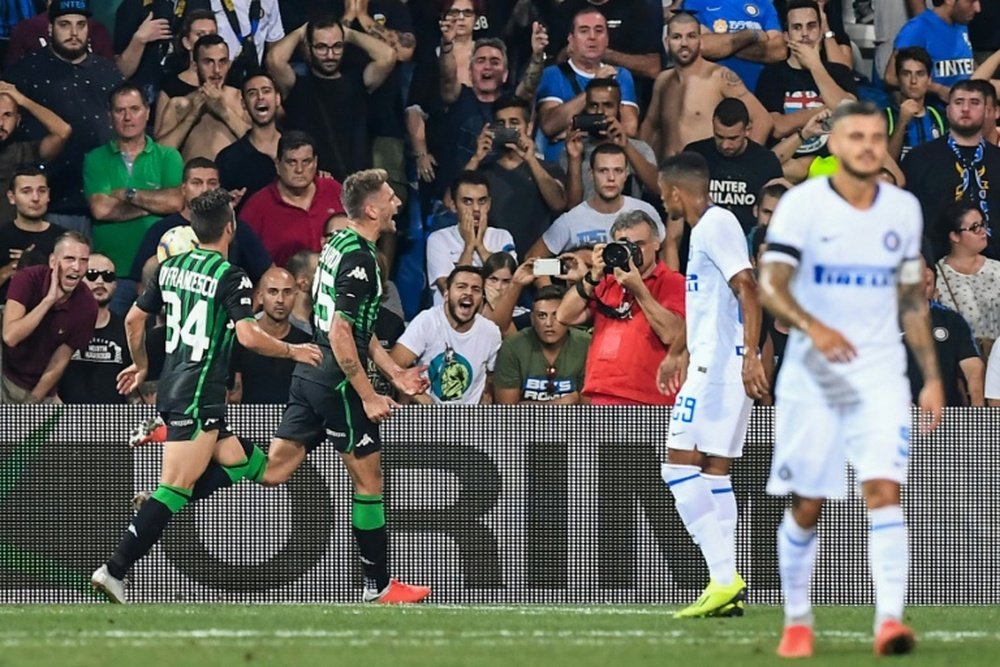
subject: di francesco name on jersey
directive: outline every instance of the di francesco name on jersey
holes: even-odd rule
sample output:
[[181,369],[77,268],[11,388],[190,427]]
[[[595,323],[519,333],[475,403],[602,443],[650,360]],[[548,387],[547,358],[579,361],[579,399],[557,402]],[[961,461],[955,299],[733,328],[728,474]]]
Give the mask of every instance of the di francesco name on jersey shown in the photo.
[[208,298],[215,298],[218,286],[218,280],[207,275],[202,274],[182,269],[175,266],[170,266],[163,269],[160,276],[160,283],[162,287],[168,287],[174,289],[187,291]]

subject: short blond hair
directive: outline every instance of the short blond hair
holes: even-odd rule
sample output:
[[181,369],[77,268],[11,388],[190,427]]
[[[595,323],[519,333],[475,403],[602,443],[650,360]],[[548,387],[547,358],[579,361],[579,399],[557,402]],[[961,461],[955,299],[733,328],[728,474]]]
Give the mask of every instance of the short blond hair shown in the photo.
[[379,191],[388,180],[388,172],[383,169],[368,169],[353,173],[346,179],[343,185],[341,197],[342,204],[347,214],[351,219],[359,221],[364,217],[363,209],[368,198]]

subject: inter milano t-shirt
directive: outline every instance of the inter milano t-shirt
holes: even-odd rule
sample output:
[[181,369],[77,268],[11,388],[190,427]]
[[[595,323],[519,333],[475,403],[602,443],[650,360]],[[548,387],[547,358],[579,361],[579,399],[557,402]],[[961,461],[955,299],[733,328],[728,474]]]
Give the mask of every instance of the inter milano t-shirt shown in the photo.
[[945,23],[934,11],[927,10],[910,20],[902,27],[895,40],[894,47],[897,51],[903,48],[917,46],[924,48],[930,54],[933,64],[932,78],[934,82],[950,87],[961,80],[969,79],[974,71],[973,53],[966,25]]

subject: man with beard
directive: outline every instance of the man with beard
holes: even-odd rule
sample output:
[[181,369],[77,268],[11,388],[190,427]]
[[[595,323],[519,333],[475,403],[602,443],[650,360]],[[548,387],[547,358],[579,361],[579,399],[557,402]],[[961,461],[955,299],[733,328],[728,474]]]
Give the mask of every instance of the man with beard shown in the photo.
[[567,327],[555,317],[564,292],[559,286],[550,285],[537,290],[530,316],[531,327],[518,332],[504,341],[498,354],[495,381],[496,402],[500,404],[545,403],[556,405],[572,405],[581,402],[585,366],[591,335],[580,329]]
[[16,217],[0,227],[0,304],[6,299],[9,279],[13,276],[23,253],[27,251],[34,251],[46,257],[54,250],[55,242],[67,230],[49,222],[45,219],[49,202],[49,188],[46,173],[37,168],[25,168],[15,172],[6,198],[16,210]]
[[1000,187],[993,185],[1000,177],[1000,148],[989,144],[982,135],[988,96],[992,91],[990,83],[982,80],[963,80],[951,87],[946,111],[949,127],[947,135],[914,148],[908,153],[901,166],[906,178],[906,186],[920,201],[927,227],[927,234],[933,245],[934,259],[942,257],[950,251],[946,244],[947,234],[940,230],[941,214],[948,205],[956,201],[969,201],[979,207],[992,233],[986,253],[990,258],[1000,258]]
[[250,129],[249,119],[240,99],[240,91],[225,84],[231,63],[226,41],[219,34],[208,34],[198,39],[193,48],[192,57],[195,64],[199,85],[198,89],[188,95],[173,98],[165,108],[156,138],[160,144],[179,149],[185,161],[198,157],[216,158],[217,153],[231,144]]
[[[176,149],[159,145],[145,134],[149,116],[149,107],[140,89],[131,83],[124,83],[109,95],[110,114],[115,134],[114,140],[87,153],[83,163],[84,192],[88,199],[94,220],[93,234],[94,250],[108,256],[116,266],[131,267],[145,232],[163,216],[178,213],[184,204],[179,187],[182,179],[183,161]],[[123,278],[119,282],[111,309],[120,314],[125,313],[136,296],[136,283],[132,280]]]
[[74,352],[58,386],[58,396],[63,403],[97,405],[125,404],[128,399],[117,391],[117,375],[133,362],[127,344],[123,318],[111,312],[108,306],[115,291],[117,278],[114,264],[104,254],[92,253],[83,280],[94,296],[98,307],[96,322],[92,337],[87,344]]
[[[287,402],[295,364],[292,360],[263,356],[237,343],[233,351],[232,369],[234,374],[233,387],[227,400],[232,403],[255,404],[283,404]],[[293,277],[287,270],[273,266],[262,277],[257,288],[258,299],[262,305],[262,310],[257,317],[259,327],[277,339],[292,344],[305,343],[311,340],[310,335],[291,325],[289,318],[296,301],[300,296]]]
[[222,186],[231,192],[242,192],[241,203],[274,181],[277,175],[275,166],[278,144],[281,136],[276,123],[277,111],[283,101],[272,77],[266,73],[259,73],[247,78],[242,84],[242,102],[250,120],[250,130],[234,143],[220,151],[216,159]]
[[749,138],[749,133],[752,126],[746,106],[740,99],[726,98],[717,105],[712,117],[713,137],[687,145],[684,150],[701,154],[708,162],[710,177],[710,196],[713,203],[729,210],[736,215],[745,235],[753,227],[756,221],[753,209],[757,199],[757,194],[766,183],[783,175],[781,165],[775,154]]
[[453,268],[446,280],[446,303],[420,312],[410,323],[391,351],[392,358],[401,368],[410,368],[415,363],[423,364],[428,371],[430,386],[427,395],[414,396],[414,402],[442,404],[471,404],[492,402],[492,378],[501,341],[501,333],[498,326],[480,314],[483,301],[484,280],[480,267],[460,265]]
[[92,337],[97,316],[97,304],[90,290],[83,282],[91,251],[88,240],[77,232],[70,231],[59,237],[47,265],[34,266],[19,271],[11,281],[3,317],[2,336],[3,340],[2,375],[0,382],[0,403],[37,403],[54,401],[57,384],[67,366],[74,351],[83,347]]
[[[61,152],[72,132],[71,126],[50,110],[21,94],[14,85],[0,80],[0,190],[5,191],[10,188],[14,171],[26,165],[34,165],[52,160]],[[49,133],[40,140],[13,141],[13,137],[21,124],[21,108],[29,112],[45,129]],[[0,223],[6,222],[15,216],[15,206],[5,198],[0,198]],[[4,260],[4,255],[0,254],[0,261]]]
[[[659,240],[663,238],[663,224],[657,211],[646,202],[623,194],[629,171],[625,150],[617,144],[607,143],[596,147],[591,154],[590,161],[594,184],[594,195],[558,218],[544,233],[528,252],[527,257],[548,257],[560,254],[578,246],[607,242],[612,226],[619,215],[629,211],[640,210],[646,213],[656,227]],[[571,160],[579,158],[583,150],[581,137],[577,133],[568,143],[567,150],[571,152]]]
[[[72,127],[72,132],[63,151],[49,165],[49,176],[52,189],[49,220],[68,229],[74,229],[90,236],[90,210],[82,192],[82,166],[85,153],[112,139],[113,131],[107,115],[108,94],[123,81],[121,74],[110,61],[92,55],[88,50],[88,18],[90,11],[86,0],[53,0],[49,8],[51,39],[50,46],[25,57],[5,72],[5,79],[27,97],[50,109]],[[28,138],[41,139],[49,132],[35,123],[25,123]]]
[[273,183],[247,200],[241,211],[242,218],[257,235],[276,264],[282,267],[293,254],[304,249],[316,251],[321,250],[326,220],[333,214],[345,210],[341,200],[341,185],[337,180],[318,175],[316,145],[316,140],[309,135],[299,131],[287,131],[279,139],[276,163],[277,178]]
[[[286,127],[307,132],[316,137],[319,167],[341,181],[351,173],[369,167],[372,161],[372,140],[367,121],[368,96],[389,77],[396,61],[396,53],[390,45],[365,33],[346,27],[331,16],[308,22],[285,37],[269,50],[266,57],[268,71],[272,74],[284,101]],[[346,44],[352,44],[365,52],[370,59],[363,69],[342,67]],[[297,75],[290,62],[295,52],[304,43],[308,53],[309,72],[302,76]]]
[[650,107],[643,122],[640,135],[653,149],[659,161],[678,153],[688,144],[712,136],[712,113],[723,98],[739,98],[747,106],[752,126],[749,138],[762,145],[768,140],[773,124],[767,111],[744,84],[740,77],[727,67],[710,62],[702,56],[702,36],[697,18],[680,11],[670,19],[667,29],[667,46],[676,66],[663,72],[655,80]]
[[494,252],[503,251],[515,254],[514,238],[508,230],[488,225],[491,200],[489,184],[484,175],[474,171],[462,171],[452,184],[451,192],[456,212],[457,224],[437,230],[429,235],[426,243],[428,284],[434,292],[434,305],[441,305],[447,290],[447,280],[456,265],[481,266]]

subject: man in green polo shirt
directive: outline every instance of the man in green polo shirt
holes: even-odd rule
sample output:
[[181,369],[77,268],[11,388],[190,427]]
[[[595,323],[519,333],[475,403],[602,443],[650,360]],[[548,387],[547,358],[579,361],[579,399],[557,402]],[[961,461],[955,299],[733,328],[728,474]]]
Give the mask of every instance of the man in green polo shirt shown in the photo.
[[[108,99],[115,139],[85,154],[83,168],[83,187],[94,221],[92,230],[94,250],[109,257],[116,266],[131,266],[136,252],[147,229],[164,216],[180,212],[184,202],[179,186],[182,180],[183,162],[179,151],[155,143],[145,132],[149,116],[149,108],[141,89],[128,81],[113,90]],[[136,296],[135,281],[119,278],[116,295],[109,309],[118,314],[125,313]]]
[[579,404],[581,397],[585,366],[591,335],[581,330],[567,327],[556,319],[556,313],[564,293],[561,287],[547,286],[538,290],[531,311],[531,327],[515,334],[504,341],[498,354],[494,379],[496,403],[503,404],[534,403],[544,402],[554,404]]

